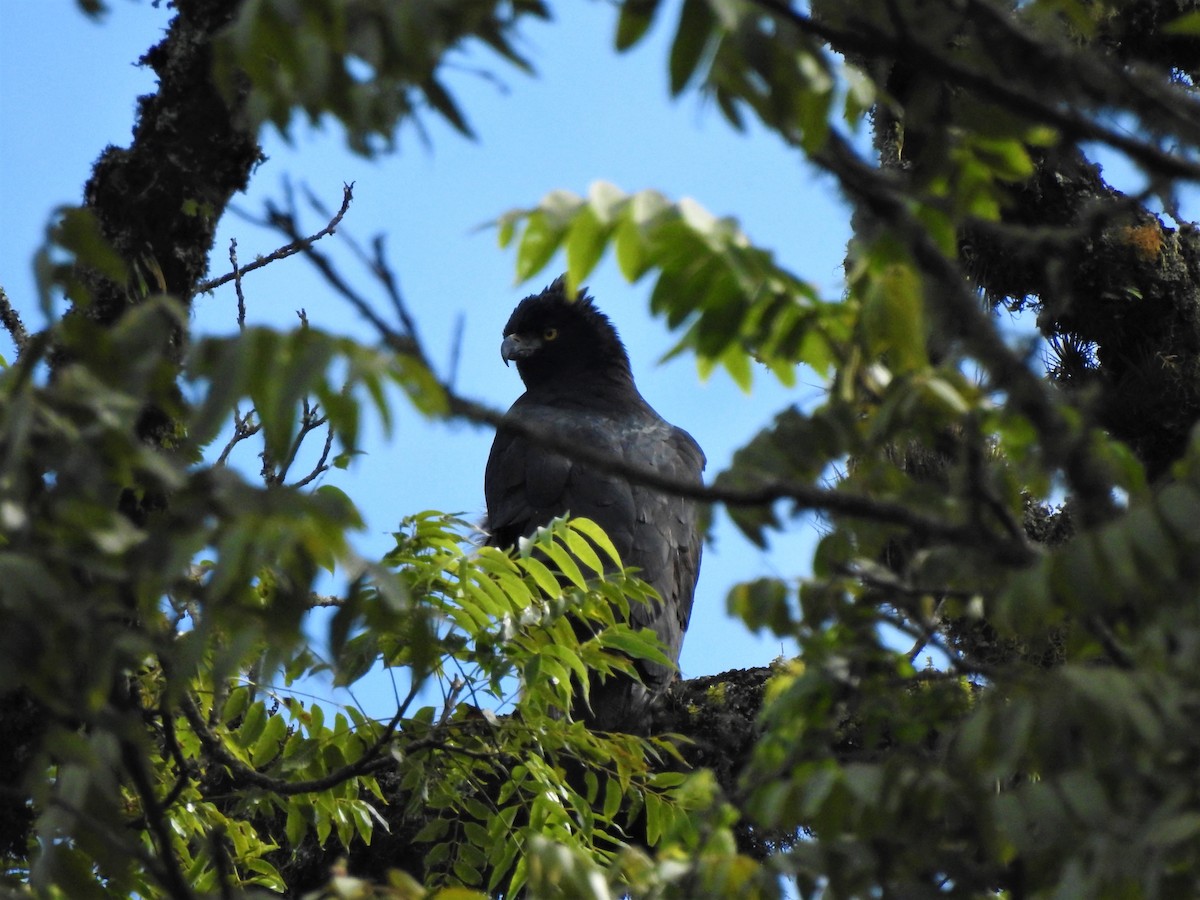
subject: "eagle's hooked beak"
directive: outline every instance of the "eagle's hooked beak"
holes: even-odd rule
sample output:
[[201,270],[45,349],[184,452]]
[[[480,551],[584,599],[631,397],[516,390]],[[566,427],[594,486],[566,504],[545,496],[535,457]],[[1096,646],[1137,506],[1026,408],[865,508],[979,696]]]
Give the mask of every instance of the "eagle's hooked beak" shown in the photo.
[[507,367],[511,360],[519,360],[527,357],[536,351],[541,345],[541,340],[530,336],[515,333],[504,336],[501,347],[501,353],[502,359]]

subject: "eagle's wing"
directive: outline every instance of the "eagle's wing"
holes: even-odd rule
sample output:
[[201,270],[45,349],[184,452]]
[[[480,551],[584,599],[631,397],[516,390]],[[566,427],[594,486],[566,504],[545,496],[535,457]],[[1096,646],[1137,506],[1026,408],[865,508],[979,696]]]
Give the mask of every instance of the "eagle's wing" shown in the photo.
[[[677,662],[691,613],[701,557],[701,540],[695,501],[639,485],[632,488],[634,513],[632,548],[622,560],[628,565],[638,567],[642,578],[654,587],[661,599],[661,605],[637,606],[631,610],[631,625],[651,627],[665,646],[669,657]],[[627,459],[676,480],[699,485],[705,458],[695,441],[684,431],[659,420],[655,427],[641,431],[627,450]],[[653,693],[663,689],[673,677],[675,670],[646,663],[642,674]]]
[[[616,476],[590,469],[550,449],[539,445],[502,426],[497,432],[485,472],[485,493],[489,542],[500,547],[514,546],[520,537],[527,536],[553,518],[567,514],[592,518],[605,530],[624,562],[633,545],[634,500],[631,485]],[[523,422],[543,427],[572,444],[590,447],[617,458],[624,454],[620,436],[603,420],[568,410],[518,402],[508,414]]]
[[[631,607],[630,625],[651,628],[662,642],[671,661],[677,661],[690,615],[702,551],[695,503],[581,464],[501,427],[494,442],[484,478],[491,543],[509,547],[557,515],[588,516],[603,528],[626,566],[637,567],[640,577],[654,587],[661,601]],[[625,418],[601,416],[578,409],[536,405],[517,401],[509,415],[551,429],[556,436],[682,481],[700,483],[705,457],[689,434],[666,423],[646,407]],[[625,727],[649,697],[662,692],[674,677],[675,668],[641,660],[638,667],[645,686],[622,678],[591,686],[592,721],[602,727]]]

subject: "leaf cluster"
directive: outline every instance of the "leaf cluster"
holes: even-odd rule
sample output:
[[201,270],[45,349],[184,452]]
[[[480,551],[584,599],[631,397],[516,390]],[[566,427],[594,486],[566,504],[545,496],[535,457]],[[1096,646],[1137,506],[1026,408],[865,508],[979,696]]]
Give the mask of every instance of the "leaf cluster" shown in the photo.
[[428,110],[465,136],[473,136],[468,120],[443,80],[448,63],[467,43],[479,43],[522,72],[533,70],[514,45],[513,33],[523,18],[548,18],[548,11],[542,0],[519,0],[500,8],[489,0],[462,0],[449,4],[397,4],[375,0],[300,2],[293,0],[255,0],[240,4],[237,14],[216,46],[218,57],[217,76],[229,97],[250,88],[245,111],[256,131],[260,123],[271,123],[285,136],[292,131],[294,114],[302,111],[313,125],[330,116],[344,124],[350,148],[365,155],[392,149],[400,123],[414,123],[425,132],[420,116]]

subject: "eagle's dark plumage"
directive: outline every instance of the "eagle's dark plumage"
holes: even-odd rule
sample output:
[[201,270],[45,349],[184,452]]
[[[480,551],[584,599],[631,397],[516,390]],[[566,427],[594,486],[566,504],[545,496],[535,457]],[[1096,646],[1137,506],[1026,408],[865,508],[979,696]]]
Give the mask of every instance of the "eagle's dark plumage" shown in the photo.
[[[610,321],[582,290],[575,300],[567,297],[562,277],[540,294],[529,296],[518,305],[503,331],[502,358],[515,363],[526,389],[509,410],[510,419],[546,428],[562,439],[681,480],[700,483],[705,456],[690,435],[666,422],[645,402],[634,384],[627,353]],[[654,629],[672,661],[677,661],[691,612],[701,553],[696,504],[591,468],[501,427],[496,435],[486,469],[485,490],[490,544],[509,548],[558,515],[588,516],[605,530],[626,566],[634,566],[661,597],[661,604],[633,604],[630,625]],[[673,680],[673,668],[643,661],[637,664],[644,686],[622,678],[591,684],[591,710],[583,713],[594,726],[608,730],[637,730],[640,712]]]

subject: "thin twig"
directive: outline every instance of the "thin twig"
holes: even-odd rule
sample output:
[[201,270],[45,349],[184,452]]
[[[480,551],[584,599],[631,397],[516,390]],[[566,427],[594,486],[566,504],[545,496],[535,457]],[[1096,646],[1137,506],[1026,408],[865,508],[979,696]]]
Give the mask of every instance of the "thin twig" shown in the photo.
[[206,836],[209,842],[211,853],[217,873],[221,894],[221,900],[232,900],[232,885],[234,873],[225,839],[226,833],[224,828],[220,826],[215,826],[208,829]]
[[889,615],[881,610],[876,610],[874,616],[876,620],[916,639],[924,639],[927,644],[945,656],[953,669],[964,675],[975,675],[995,681],[1000,673],[996,666],[973,658],[960,651],[953,650],[942,642],[936,633],[928,634],[912,625],[909,621],[898,616]]
[[[349,231],[342,231],[340,238],[360,261],[381,283],[404,332],[416,342],[420,342],[415,317],[411,315],[404,300],[394,271],[387,263],[384,233],[378,234],[371,239],[371,254],[366,252]],[[327,214],[326,209],[318,197],[305,186],[305,192],[310,203],[320,214]]]
[[[419,343],[419,337],[415,319],[409,311],[401,293],[395,273],[387,263],[385,245],[385,234],[376,234],[371,241],[371,254],[367,253],[349,231],[344,231],[339,235],[342,241],[382,285],[404,333]],[[318,196],[305,185],[303,189],[310,205],[321,215],[327,215],[328,211]],[[290,209],[288,220],[294,222],[294,209]]]
[[204,282],[197,286],[196,293],[208,292],[278,260],[286,258],[309,249],[314,243],[322,238],[334,233],[348,210],[352,200],[354,183],[343,185],[343,201],[338,211],[324,228],[312,235],[305,237],[297,236],[288,244],[281,247],[264,257],[257,258],[254,262],[240,269],[236,269],[218,278]]
[[242,284],[242,271],[239,267],[237,255],[237,238],[231,238],[229,255],[237,300],[237,323],[240,331],[244,331],[245,327],[246,313],[245,299]]
[[[306,395],[302,400],[302,410],[299,430],[291,444],[287,457],[281,464],[272,467],[270,482],[277,484],[284,483],[302,445],[309,434],[327,424],[328,418],[317,413],[318,408],[312,404]],[[319,471],[312,472],[304,481],[309,482],[322,472],[328,469],[322,467],[325,458],[324,454],[316,466]],[[331,436],[326,442],[326,454],[331,441]]]
[[[304,254],[333,288],[345,299],[374,327],[390,348],[397,353],[415,357],[429,369],[423,348],[412,334],[405,334],[394,329],[375,312],[370,301],[343,279],[329,259],[311,246],[302,249]],[[271,224],[288,235],[297,234],[294,220],[283,217]]]
[[160,698],[159,709],[159,717],[163,731],[163,740],[177,770],[176,782],[160,802],[161,809],[167,810],[176,802],[192,779],[189,763],[185,758],[175,730],[173,712],[168,706],[165,694]]
[[254,420],[254,410],[242,416],[238,406],[234,408],[234,432],[220,454],[213,466],[218,467],[226,465],[232,450],[240,443],[258,433],[261,429],[261,423]]
[[[331,452],[334,436],[334,430],[330,426],[327,430],[321,453],[318,460],[310,472],[304,477],[293,483],[294,488],[304,487],[329,470],[328,459]],[[327,422],[327,418],[321,418],[322,425]]]
[[346,605],[347,601],[345,598],[328,595],[323,595],[311,593],[308,603],[308,608],[340,608]]

